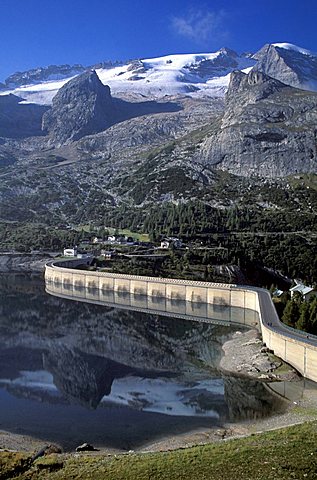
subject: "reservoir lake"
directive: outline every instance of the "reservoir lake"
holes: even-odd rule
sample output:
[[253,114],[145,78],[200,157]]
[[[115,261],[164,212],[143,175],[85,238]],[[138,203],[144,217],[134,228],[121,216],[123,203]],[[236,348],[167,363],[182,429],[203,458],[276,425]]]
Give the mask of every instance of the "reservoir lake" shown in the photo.
[[289,402],[301,397],[305,382],[269,384],[241,377],[224,375],[219,368],[223,344],[237,331],[243,331],[246,327],[225,323],[236,313],[224,305],[214,323],[204,323],[157,313],[149,313],[116,306],[100,305],[64,298],[46,293],[43,279],[39,276],[20,274],[0,274],[0,430],[31,436],[45,441],[58,443],[66,450],[72,450],[85,441],[95,446],[125,450],[136,449],[162,438],[211,427],[219,428],[228,423],[260,418],[285,411]]

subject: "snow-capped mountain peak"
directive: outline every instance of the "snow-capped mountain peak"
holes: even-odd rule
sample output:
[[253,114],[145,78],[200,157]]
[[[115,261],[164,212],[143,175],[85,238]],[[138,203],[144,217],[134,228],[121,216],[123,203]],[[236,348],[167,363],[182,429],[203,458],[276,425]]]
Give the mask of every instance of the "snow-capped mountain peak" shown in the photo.
[[[222,97],[227,90],[231,72],[238,70],[247,72],[253,68],[294,87],[310,90],[317,90],[317,56],[311,51],[289,43],[275,43],[266,45],[254,55],[248,54],[239,54],[228,48],[223,48],[215,52],[207,53],[181,54],[166,55],[161,57],[138,59],[125,63],[114,63],[108,62],[95,66],[96,72],[102,83],[109,86],[113,95],[126,98],[131,96],[158,99],[168,96],[185,95],[195,97]],[[5,81],[5,87],[1,90],[0,95],[13,94],[22,98],[22,103],[33,103],[43,105],[50,105],[53,98],[61,87],[67,82],[90,67],[62,65],[39,68],[12,75]]]
[[8,88],[14,88],[21,87],[27,85],[36,84],[47,81],[55,81],[64,79],[72,77],[81,73],[85,71],[85,67],[81,65],[77,64],[78,65],[52,65],[44,67],[40,67],[29,70],[25,72],[18,72],[14,74],[9,76],[5,81],[5,86]]
[[303,55],[316,56],[316,54],[311,51],[300,47],[290,43],[275,43],[271,45],[273,46],[282,49],[293,51],[303,54]]
[[308,50],[289,43],[275,43],[273,44],[267,44],[256,53],[253,57],[257,62],[255,69],[294,87],[307,90],[317,91],[317,56],[312,52]]
[[[255,62],[246,55],[239,55],[232,50],[224,48],[214,53],[168,55],[161,57],[143,59],[110,68],[97,68],[96,72],[103,84],[109,85],[113,94],[125,94],[141,95],[153,98],[161,98],[168,95],[223,96],[227,88],[229,80],[228,76],[233,70],[251,67]],[[1,94],[13,93],[23,98],[25,103],[33,103],[50,105],[55,94],[74,75],[68,75],[70,77],[55,81],[48,79],[26,85],[22,85],[2,91]]]

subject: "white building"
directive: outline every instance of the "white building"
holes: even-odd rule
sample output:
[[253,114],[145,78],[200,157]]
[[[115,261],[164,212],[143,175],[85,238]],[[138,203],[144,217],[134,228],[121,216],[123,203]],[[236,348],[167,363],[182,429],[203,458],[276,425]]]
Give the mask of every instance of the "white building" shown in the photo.
[[77,255],[77,247],[72,247],[74,248],[65,248],[63,252],[63,256],[68,257],[76,257]]
[[180,248],[182,248],[183,245],[180,239],[173,237],[169,237],[162,240],[160,246],[161,249],[168,249],[173,247],[177,249]]
[[296,283],[296,285],[294,287],[290,288],[291,295],[291,299],[292,298],[295,292],[299,292],[303,297],[305,301],[308,301],[311,296],[313,295],[317,295],[317,291],[313,287],[307,286],[301,283]]

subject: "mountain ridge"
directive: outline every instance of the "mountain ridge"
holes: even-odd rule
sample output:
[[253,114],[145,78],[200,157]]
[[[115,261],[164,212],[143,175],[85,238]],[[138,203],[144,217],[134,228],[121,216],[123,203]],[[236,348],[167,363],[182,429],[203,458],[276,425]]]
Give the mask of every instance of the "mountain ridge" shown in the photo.
[[260,71],[289,85],[306,90],[317,91],[317,55],[310,51],[290,44],[267,44],[252,57],[258,61],[253,69]]
[[[283,43],[275,44],[267,44],[254,54],[248,53],[239,54],[233,50],[225,47],[215,52],[195,54],[177,54],[151,58],[140,59],[124,62],[106,62],[86,67],[79,64],[41,67],[14,74],[6,79],[2,88],[0,95],[12,93],[23,98],[26,102],[50,105],[54,96],[61,87],[73,77],[95,68],[102,83],[109,85],[114,94],[132,94],[145,95],[151,98],[161,98],[166,95],[213,96],[224,96],[228,86],[230,73],[234,70],[242,70],[252,68],[262,71],[272,77],[296,87],[316,91],[317,87],[317,56],[313,52],[291,44]],[[282,70],[280,66],[272,68],[272,62],[275,66],[279,61],[283,66]]]
[[[161,57],[145,59],[139,59],[110,68],[104,65],[91,67],[74,66],[83,68],[78,74],[94,68],[103,84],[109,85],[113,93],[132,92],[152,98],[161,98],[166,95],[174,95],[183,94],[194,95],[202,89],[204,94],[223,96],[225,86],[227,81],[225,77],[234,69],[250,67],[255,63],[248,54],[239,55],[231,49],[223,48],[214,53],[169,55]],[[61,87],[75,75],[58,79],[45,81],[37,83],[31,80],[39,72],[45,72],[45,68],[41,68],[14,75],[5,80],[6,90],[1,90],[0,95],[11,93],[19,95],[27,102],[50,105],[54,96]],[[12,79],[21,77],[20,84],[13,88],[9,89]],[[25,85],[24,78],[30,78],[30,85]],[[72,67],[67,66],[70,73]]]
[[[49,217],[52,222],[70,217],[78,218],[72,208],[75,201],[87,217],[99,217],[104,209],[115,207],[122,204],[144,206],[159,202],[185,202],[195,198],[228,208],[225,191],[218,188],[227,177],[226,189],[233,185],[237,196],[236,183],[246,181],[255,184],[261,177],[266,182],[284,178],[290,175],[317,171],[317,93],[290,85],[253,66],[240,70],[235,67],[240,57],[228,48],[212,54],[169,56],[145,60],[137,60],[129,64],[84,72],[70,80],[53,81],[42,85],[20,88],[21,96],[8,91],[0,96],[4,114],[0,117],[0,220]],[[153,74],[160,85],[162,78],[171,80],[159,97],[144,95],[133,87],[141,82],[145,85]],[[315,56],[296,47],[294,58],[300,55],[313,66],[310,71],[314,74]],[[273,46],[268,49],[273,61],[279,64],[281,46]],[[204,95],[206,88],[211,92],[215,85],[210,77],[216,73],[217,88],[222,88],[221,95]],[[26,99],[22,92],[44,97],[38,106]],[[117,90],[104,84],[107,78],[117,78]],[[175,78],[181,87],[181,92],[171,95],[170,85],[175,86]],[[54,99],[52,105],[42,105],[48,93]],[[28,115],[33,114],[32,128],[27,125]],[[120,91],[119,84],[130,86],[128,91]],[[293,55],[292,46],[287,45],[286,51]],[[277,76],[286,72],[277,66]],[[287,77],[292,69],[288,61]],[[56,95],[56,83],[62,85]],[[188,92],[189,80],[193,90]],[[294,77],[298,73],[294,66]]]

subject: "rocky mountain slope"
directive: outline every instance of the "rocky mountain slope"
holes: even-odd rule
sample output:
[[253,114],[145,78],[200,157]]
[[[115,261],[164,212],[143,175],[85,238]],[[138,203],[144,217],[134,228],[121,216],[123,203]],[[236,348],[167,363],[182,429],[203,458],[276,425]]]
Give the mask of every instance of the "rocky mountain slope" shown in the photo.
[[257,62],[253,69],[260,71],[289,85],[306,90],[317,91],[317,56],[308,50],[297,47],[287,43],[276,44],[267,44],[258,52],[253,57]]
[[104,130],[110,126],[114,110],[109,87],[103,85],[94,71],[87,72],[71,80],[59,90],[53,100],[52,108],[43,115],[43,121],[42,126],[43,130],[48,132],[52,140],[56,142],[66,143],[67,141],[76,140],[86,135],[92,134]]
[[[250,185],[260,177],[270,179],[282,178],[290,174],[316,171],[317,93],[311,91],[317,78],[316,69],[317,57],[310,52],[288,44],[276,44],[263,47],[255,56],[239,55],[227,48],[208,55],[172,55],[156,59],[138,60],[127,64],[87,70],[71,79],[47,81],[54,69],[40,73],[41,81],[32,74],[26,76],[34,84],[1,91],[0,99],[0,219],[5,220],[47,216],[56,221],[67,218],[74,214],[74,200],[86,211],[111,205],[130,204],[141,205],[155,201],[184,201],[195,198],[208,199],[221,205],[226,204],[226,189],[219,188],[225,171],[227,189],[242,182],[236,178],[247,177]],[[22,73],[16,84],[24,82]],[[75,73],[71,66],[65,72]]]
[[272,178],[298,172],[315,172],[317,168],[316,133],[317,111],[317,94],[292,88],[258,71],[252,70],[249,74],[237,72],[232,73],[226,100],[226,108],[218,131],[204,142],[202,149],[205,159],[223,169],[239,175],[259,175]]

